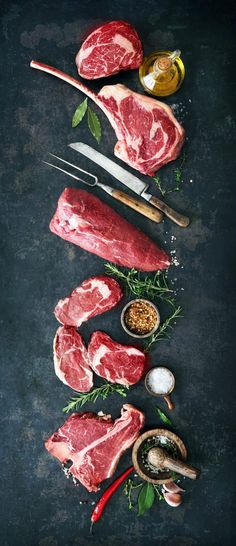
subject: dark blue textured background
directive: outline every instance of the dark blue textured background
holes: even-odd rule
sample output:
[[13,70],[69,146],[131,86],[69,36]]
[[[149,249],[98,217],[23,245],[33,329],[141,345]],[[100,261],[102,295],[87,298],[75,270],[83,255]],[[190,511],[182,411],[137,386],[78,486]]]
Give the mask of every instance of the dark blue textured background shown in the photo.
[[[235,11],[233,2],[168,0],[59,1],[51,0],[40,2],[17,0],[1,2],[1,103],[2,153],[0,166],[1,176],[1,360],[1,471],[3,500],[1,508],[1,546],[73,546],[130,544],[168,546],[231,546],[236,542],[231,517],[234,509],[232,473],[234,456],[233,396],[235,380],[233,334],[235,327],[234,298],[235,294],[234,257],[235,209],[235,136],[233,65],[235,54]],[[152,352],[152,363],[168,365],[176,374],[175,409],[172,417],[174,430],[186,441],[190,460],[202,469],[202,478],[195,484],[188,482],[183,504],[176,510],[161,502],[141,518],[129,511],[122,490],[117,492],[91,538],[88,531],[92,500],[98,498],[66,480],[57,463],[44,449],[43,441],[65,420],[61,410],[71,391],[53,375],[52,342],[57,325],[52,310],[59,297],[64,296],[87,276],[104,272],[103,261],[49,233],[48,225],[60,193],[68,183],[65,177],[49,170],[39,162],[49,150],[80,162],[76,153],[67,151],[66,144],[79,139],[97,147],[84,122],[75,131],[71,127],[71,117],[77,105],[83,98],[82,94],[66,84],[29,68],[31,58],[49,63],[76,76],[74,57],[86,32],[97,23],[114,19],[124,19],[134,24],[142,40],[146,54],[158,48],[181,48],[186,70],[186,79],[180,91],[167,100],[186,129],[188,158],[184,172],[184,192],[170,195],[168,202],[191,216],[192,222],[188,230],[182,230],[166,220],[161,226],[155,225],[96,191],[119,212],[142,228],[169,251],[174,249],[181,266],[171,269],[171,278],[175,278],[184,312],[170,340],[158,344]],[[86,340],[95,328],[103,329],[121,341],[129,341],[119,326],[119,314],[116,310],[85,325],[80,329]],[[147,426],[159,424],[154,412],[155,401],[147,396],[143,384],[131,389],[128,401],[145,411]],[[88,83],[96,91],[105,83],[123,83],[142,93],[136,72],[126,72],[106,80]],[[116,139],[112,129],[104,115],[94,106],[101,120],[103,134],[100,149],[111,158]],[[123,400],[117,395],[86,408],[111,412],[114,417],[118,417]],[[174,165],[169,165],[161,170],[162,180],[171,183]],[[130,464],[130,451],[121,458],[116,476]],[[97,173],[107,183],[118,184],[98,168]],[[89,501],[88,505],[79,505],[80,499]]]

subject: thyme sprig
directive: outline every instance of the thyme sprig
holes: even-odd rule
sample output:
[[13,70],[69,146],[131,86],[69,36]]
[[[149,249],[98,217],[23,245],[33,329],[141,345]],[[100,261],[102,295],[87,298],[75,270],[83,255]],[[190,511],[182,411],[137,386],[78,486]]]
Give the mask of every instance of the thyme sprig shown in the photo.
[[162,273],[159,271],[154,274],[156,275],[150,275],[142,277],[140,272],[133,268],[129,270],[125,270],[123,271],[115,265],[111,263],[106,263],[105,265],[106,273],[114,276],[118,279],[125,283],[126,287],[128,293],[131,293],[138,297],[147,296],[150,300],[158,297],[167,302],[173,305],[174,301],[171,295],[174,291],[169,288],[167,280],[166,274]]
[[[154,176],[153,179],[159,190],[162,196],[163,196],[168,192],[168,190],[163,187],[162,184],[160,176]],[[170,191],[169,189],[169,193]]]
[[147,337],[147,341],[145,345],[145,350],[148,351],[153,344],[157,342],[170,337],[170,331],[173,327],[173,323],[177,318],[182,316],[181,314],[182,310],[181,306],[175,307],[173,303],[173,311],[161,325],[157,332],[153,334],[148,338]]
[[126,482],[123,489],[125,496],[127,496],[128,503],[128,507],[129,509],[133,509],[135,505],[134,496],[134,491],[142,486],[143,484],[142,482],[135,484],[134,480],[131,478],[129,478]]
[[187,157],[185,150],[184,150],[181,156],[181,161],[179,167],[176,167],[173,172],[174,172],[175,184],[172,188],[169,189],[164,187],[161,181],[161,179],[158,175],[153,177],[153,179],[159,190],[162,196],[164,196],[170,193],[177,192],[182,190],[183,176],[182,169]]
[[105,383],[99,387],[95,388],[91,391],[86,393],[76,393],[76,396],[70,398],[67,405],[63,408],[63,412],[68,413],[72,411],[76,410],[81,407],[87,402],[91,402],[95,403],[98,397],[101,397],[104,401],[110,394],[117,393],[126,398],[127,394],[128,386],[126,387],[116,384]]
[[128,502],[128,507],[130,510],[138,507],[138,512],[140,516],[147,510],[151,508],[156,497],[160,500],[164,499],[163,493],[161,485],[154,485],[143,481],[136,484],[133,479],[129,478],[126,482],[123,489],[124,493],[127,498]]

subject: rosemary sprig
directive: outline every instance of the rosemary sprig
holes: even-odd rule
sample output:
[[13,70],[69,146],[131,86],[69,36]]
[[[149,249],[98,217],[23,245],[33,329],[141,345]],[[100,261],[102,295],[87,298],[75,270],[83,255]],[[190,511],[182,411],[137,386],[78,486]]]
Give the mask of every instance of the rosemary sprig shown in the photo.
[[67,405],[63,408],[63,412],[68,413],[68,412],[76,410],[81,407],[88,402],[96,402],[97,398],[100,397],[104,400],[110,395],[116,392],[125,398],[127,394],[126,391],[130,387],[125,387],[118,384],[105,383],[99,387],[95,388],[91,391],[87,393],[77,393],[76,396],[70,398]]
[[174,301],[171,297],[172,290],[168,286],[166,275],[158,271],[154,275],[150,275],[142,277],[140,272],[133,268],[127,271],[123,271],[115,265],[111,263],[106,263],[105,265],[106,273],[114,276],[126,284],[127,291],[134,294],[135,296],[140,297],[145,296],[151,299],[158,297],[167,302],[173,305]]
[[174,320],[181,316],[182,309],[181,306],[177,306],[179,307],[174,307],[174,310],[161,325],[158,331],[152,335],[147,339],[147,343],[145,345],[145,350],[148,351],[152,345],[158,341],[162,340],[169,337],[169,329],[173,328],[172,324]]

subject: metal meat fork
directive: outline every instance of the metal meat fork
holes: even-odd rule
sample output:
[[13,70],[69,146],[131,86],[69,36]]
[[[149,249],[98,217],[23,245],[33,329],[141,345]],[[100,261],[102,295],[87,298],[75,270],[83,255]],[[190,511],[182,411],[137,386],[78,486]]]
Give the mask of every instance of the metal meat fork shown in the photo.
[[121,191],[99,182],[97,176],[96,176],[69,162],[51,153],[49,154],[55,158],[77,170],[78,170],[93,179],[93,181],[89,182],[51,163],[44,161],[42,162],[48,165],[63,172],[76,180],[88,185],[92,187],[97,186],[117,200],[121,202],[131,208],[153,221],[159,223],[163,218],[163,214],[159,211],[155,209],[151,206],[144,203]]

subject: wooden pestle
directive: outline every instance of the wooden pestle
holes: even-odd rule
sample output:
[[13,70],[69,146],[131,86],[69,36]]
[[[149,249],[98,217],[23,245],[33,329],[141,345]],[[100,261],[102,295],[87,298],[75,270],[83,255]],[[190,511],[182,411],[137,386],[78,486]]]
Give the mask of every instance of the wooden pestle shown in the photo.
[[153,448],[148,451],[148,462],[154,467],[158,469],[163,468],[167,468],[180,474],[191,479],[196,480],[200,474],[200,470],[197,469],[189,465],[182,461],[174,459],[162,448]]

